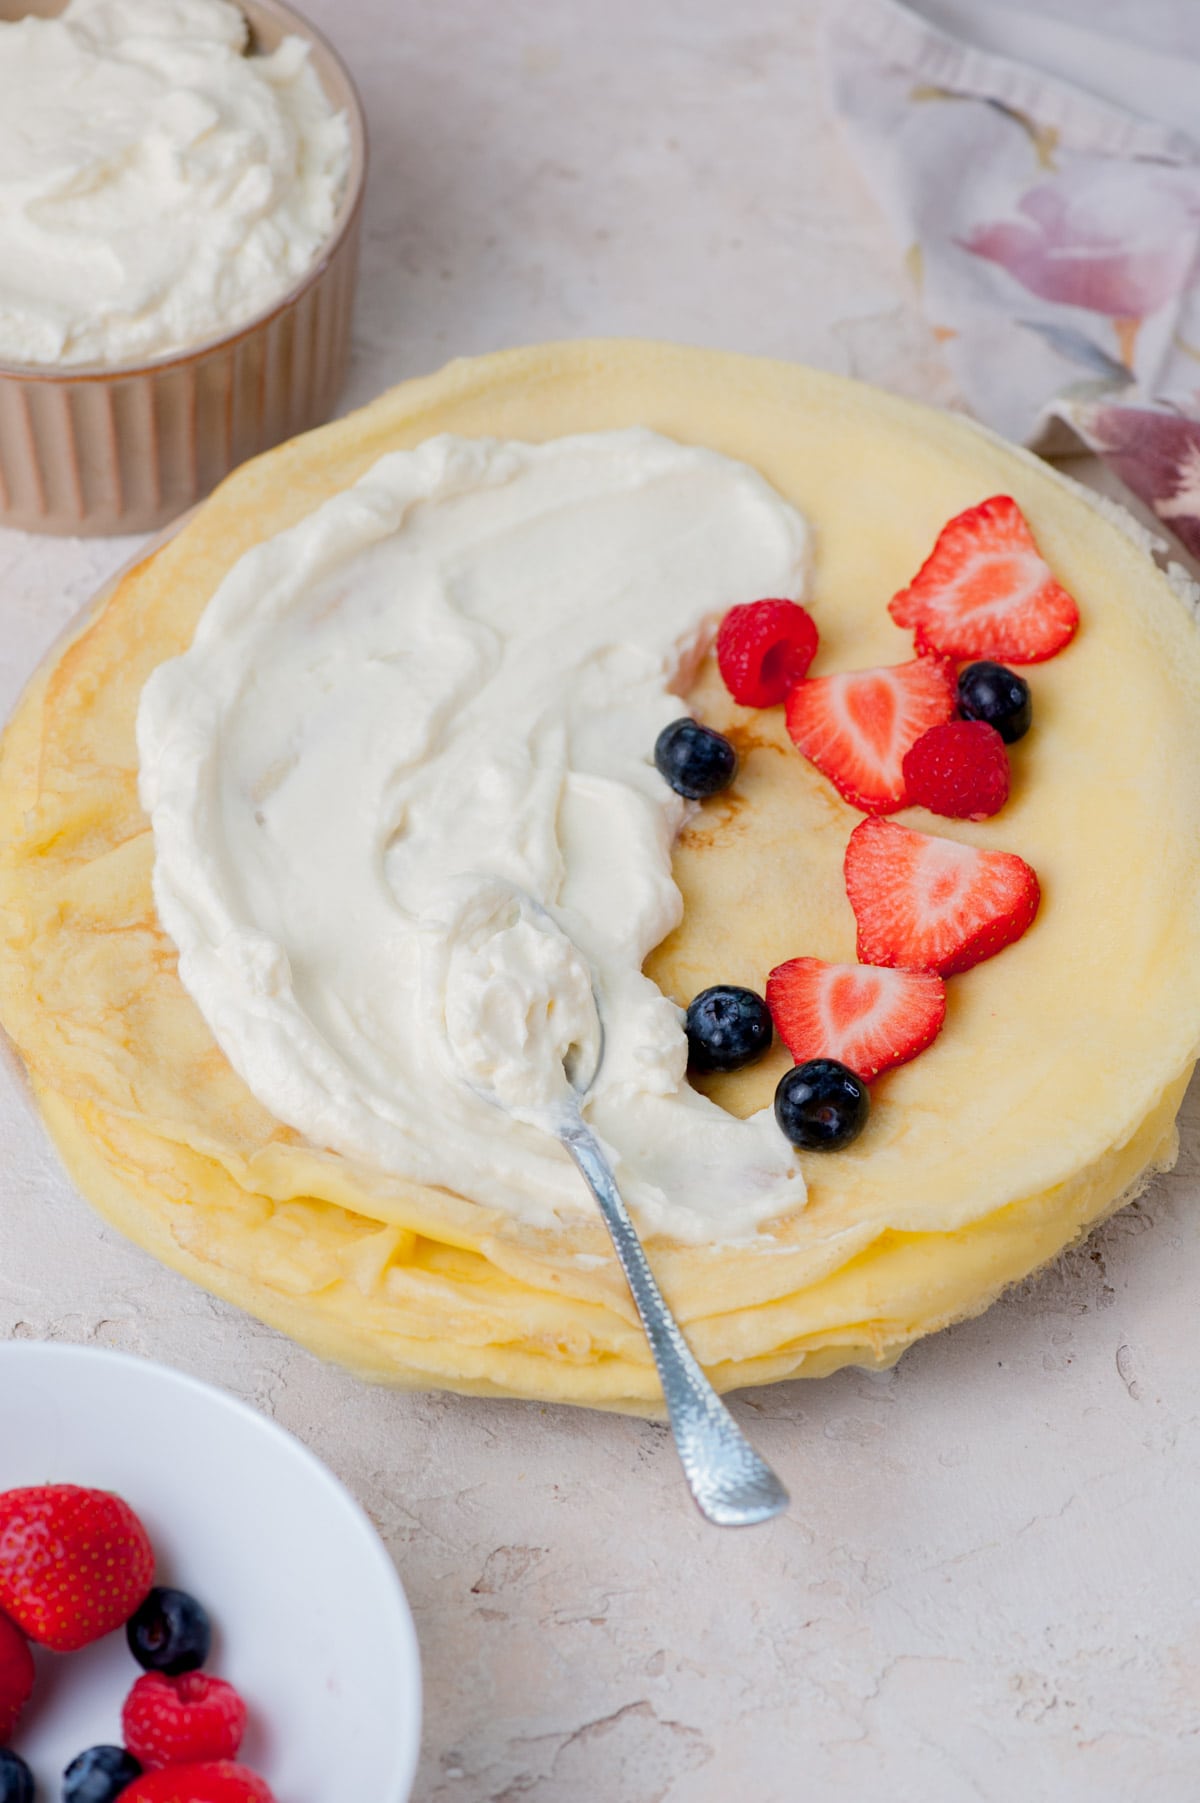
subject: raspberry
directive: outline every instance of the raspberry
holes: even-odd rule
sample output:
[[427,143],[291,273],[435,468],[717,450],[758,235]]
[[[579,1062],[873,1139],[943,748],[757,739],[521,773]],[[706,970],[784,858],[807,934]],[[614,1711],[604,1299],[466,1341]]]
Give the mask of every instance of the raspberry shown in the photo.
[[198,1671],[173,1678],[160,1673],[147,1673],[135,1683],[124,1705],[122,1720],[126,1748],[148,1768],[234,1759],[241,1744],[246,1724],[246,1706],[234,1688],[224,1681]]
[[33,1690],[35,1674],[33,1659],[24,1635],[6,1616],[0,1615],[0,1745],[8,1741],[14,1732],[19,1718]]
[[818,631],[806,609],[788,599],[766,599],[735,606],[727,612],[718,633],[716,648],[719,670],[733,699],[741,705],[762,708],[783,702],[791,688],[804,678],[818,647]]
[[949,818],[982,820],[999,812],[1009,795],[1010,771],[1004,742],[996,727],[981,721],[957,720],[933,726],[918,739],[903,759],[903,777],[907,802]]
[[121,1793],[121,1803],[275,1803],[274,1795],[266,1781],[242,1765],[218,1761],[157,1770],[135,1780],[129,1788]]

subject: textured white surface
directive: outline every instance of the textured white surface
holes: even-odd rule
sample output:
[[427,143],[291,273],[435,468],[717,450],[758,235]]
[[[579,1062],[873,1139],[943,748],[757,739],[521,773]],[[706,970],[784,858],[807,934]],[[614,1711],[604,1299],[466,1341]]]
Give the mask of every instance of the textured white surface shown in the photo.
[[[1083,1248],[983,1318],[916,1349],[895,1372],[750,1393],[733,1406],[793,1490],[791,1517],[739,1536],[711,1531],[689,1510],[664,1429],[571,1411],[393,1395],[361,1387],[166,1273],[102,1228],[66,1184],[12,1077],[0,1097],[0,1332],[128,1346],[220,1382],[290,1426],[349,1482],[385,1533],[412,1599],[426,1662],[427,1718],[419,1803],[844,1803],[1010,1803],[1187,1803],[1200,1792],[1200,1368],[1193,1342],[1200,1288],[1200,1093],[1193,1089],[1178,1168]],[[689,0],[689,5],[471,0],[399,11],[387,0],[309,0],[309,11],[347,53],[363,88],[375,142],[351,403],[458,353],[580,332],[642,333],[786,355],[939,401],[954,399],[881,227],[821,105],[811,0]],[[55,543],[0,533],[0,700],[7,707],[44,646],[132,545]],[[1171,6],[1144,8],[1157,41],[1171,42]]]

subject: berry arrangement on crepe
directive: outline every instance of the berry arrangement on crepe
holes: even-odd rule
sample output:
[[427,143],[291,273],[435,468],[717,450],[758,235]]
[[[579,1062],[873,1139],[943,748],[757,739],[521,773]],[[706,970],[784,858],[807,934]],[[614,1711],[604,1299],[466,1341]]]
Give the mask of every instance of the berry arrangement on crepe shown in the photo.
[[[63,1774],[62,1803],[275,1803],[262,1777],[236,1762],[246,1724],[246,1705],[231,1685],[202,1671],[211,1647],[211,1624],[204,1606],[183,1590],[153,1586],[155,1556],[144,1527],[128,1504],[113,1493],[71,1485],[48,1485],[0,1493],[0,1695],[0,1744],[14,1736],[37,1678],[29,1642],[68,1655],[123,1627],[129,1649],[145,1674],[133,1684],[122,1713],[124,1745],[97,1745],[80,1751]],[[14,1749],[0,1745],[0,1803],[39,1803],[30,1767]]]
[[[1041,905],[1038,875],[1018,854],[927,834],[883,817],[916,806],[949,819],[981,821],[1001,813],[1010,793],[1009,747],[1029,733],[1034,715],[1029,683],[1010,666],[1040,663],[1062,652],[1079,628],[1079,609],[1047,565],[1015,499],[995,495],[949,520],[914,579],[887,604],[893,621],[913,631],[915,657],[896,665],[808,676],[818,645],[817,630],[805,609],[777,598],[735,607],[725,617],[717,638],[718,666],[733,700],[745,706],[786,705],[786,727],[796,747],[865,818],[850,834],[844,864],[846,892],[857,923],[857,965],[836,964],[801,954],[774,968],[766,980],[765,1009],[796,1064],[778,1086],[774,1110],[781,1129],[798,1150],[837,1150],[855,1140],[868,1121],[870,1081],[923,1052],[940,1033],[946,1013],[945,980],[999,953],[1026,933]],[[770,1033],[742,1029],[765,1004],[754,991],[717,986],[696,998],[688,1012],[689,1065],[692,1070],[735,1069],[768,1049]]]

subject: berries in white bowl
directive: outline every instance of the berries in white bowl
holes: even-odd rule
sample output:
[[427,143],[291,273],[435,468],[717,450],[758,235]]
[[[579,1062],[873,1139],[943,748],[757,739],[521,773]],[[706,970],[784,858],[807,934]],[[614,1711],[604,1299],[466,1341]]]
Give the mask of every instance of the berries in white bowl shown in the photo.
[[[236,1760],[245,1734],[248,1707],[230,1683],[199,1669],[210,1649],[211,1629],[207,1610],[185,1591],[152,1588],[156,1556],[143,1524],[126,1500],[111,1492],[73,1484],[47,1484],[0,1492],[0,1600],[8,1614],[0,1617],[10,1646],[23,1634],[52,1653],[71,1656],[124,1626],[128,1646],[140,1663],[159,1661],[177,1670],[147,1669],[126,1696],[121,1716],[122,1745],[104,1743],[85,1748],[71,1760],[63,1774],[62,1803],[135,1803],[145,1772]],[[0,1709],[12,1735],[36,1687],[22,1659],[9,1659],[9,1689],[0,1692]],[[241,1794],[275,1803],[266,1781],[247,1771]],[[17,1796],[32,1783],[19,1758],[9,1761],[8,1786]],[[213,1803],[238,1803],[241,1776],[236,1769],[223,1777],[224,1796]],[[204,1803],[198,1792],[189,1803]]]
[[123,1499],[145,1530],[156,1565],[125,1611],[128,1620],[79,1650],[61,1655],[35,1646],[36,1682],[16,1724],[11,1750],[34,1774],[36,1803],[61,1803],[65,1770],[83,1754],[104,1746],[153,1754],[145,1742],[123,1748],[122,1705],[145,1679],[131,1648],[129,1621],[155,1605],[149,1582],[193,1598],[212,1619],[204,1665],[154,1679],[176,1691],[175,1730],[189,1707],[186,1688],[194,1675],[227,1683],[246,1704],[244,1740],[174,1741],[172,1755],[189,1763],[147,1768],[118,1794],[124,1803],[323,1803],[331,1797],[369,1796],[373,1803],[406,1803],[415,1771],[420,1731],[419,1663],[413,1626],[393,1564],[361,1509],[332,1475],[290,1435],[236,1399],[162,1366],[104,1350],[23,1341],[0,1345],[0,1492],[40,1485],[46,1477],[84,1480],[88,1487]]

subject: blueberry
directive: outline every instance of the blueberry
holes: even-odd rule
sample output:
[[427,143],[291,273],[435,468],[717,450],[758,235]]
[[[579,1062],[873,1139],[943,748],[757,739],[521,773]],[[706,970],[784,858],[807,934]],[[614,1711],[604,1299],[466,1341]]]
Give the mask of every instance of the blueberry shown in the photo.
[[798,1065],[779,1081],[774,1104],[777,1123],[791,1144],[801,1150],[834,1151],[849,1145],[862,1131],[869,1115],[869,1098],[866,1083],[845,1065],[831,1058],[817,1058]]
[[728,786],[735,774],[737,765],[736,753],[729,741],[720,734],[689,717],[685,717],[671,723],[660,732],[655,745],[654,757],[657,768],[674,790],[689,799],[700,799],[717,793]]
[[207,1612],[195,1598],[182,1590],[155,1586],[129,1621],[126,1631],[129,1648],[134,1657],[145,1670],[177,1676],[199,1669],[208,1658],[211,1641],[211,1625]]
[[761,997],[750,989],[728,985],[719,985],[708,988],[695,997],[687,1010],[686,1023],[689,1068],[698,1072],[733,1071],[759,1058],[771,1045],[773,1034],[771,1015]]
[[1001,664],[981,660],[968,666],[958,676],[958,705],[962,718],[986,722],[996,728],[1006,743],[1016,742],[1028,731],[1032,720],[1032,700],[1029,686],[1022,677]]
[[0,1803],[34,1803],[35,1789],[32,1772],[24,1760],[10,1749],[0,1747]]
[[63,1785],[63,1803],[114,1803],[142,1772],[143,1768],[124,1748],[108,1745],[99,1745],[84,1751],[65,1769]]

